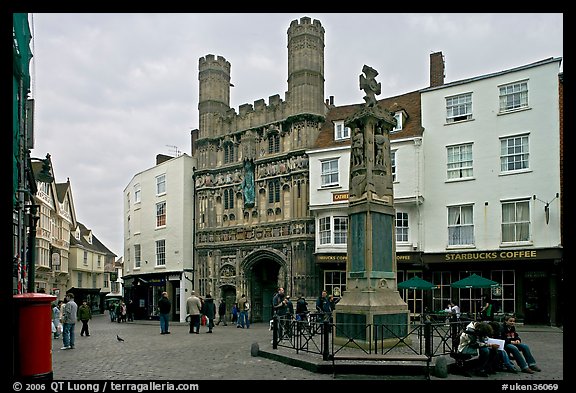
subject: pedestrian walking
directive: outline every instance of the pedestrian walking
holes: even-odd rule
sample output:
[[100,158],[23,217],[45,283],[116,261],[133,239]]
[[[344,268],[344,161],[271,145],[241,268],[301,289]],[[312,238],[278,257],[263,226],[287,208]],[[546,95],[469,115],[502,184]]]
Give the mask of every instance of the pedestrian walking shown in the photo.
[[284,288],[280,287],[277,293],[273,299],[273,304],[274,314],[278,319],[278,330],[279,328],[278,336],[283,337],[289,331],[288,314],[288,307],[287,305],[288,301],[284,292]]
[[236,325],[238,325],[238,304],[236,303],[234,303],[231,311],[232,317],[231,322]]
[[80,335],[82,336],[86,335],[87,337],[90,336],[89,331],[89,321],[92,317],[91,310],[89,306],[88,305],[86,300],[84,300],[82,304],[78,309],[78,319],[82,322],[82,326]]
[[202,314],[206,316],[207,319],[206,324],[208,328],[207,333],[212,333],[213,331],[215,315],[216,315],[216,307],[214,303],[214,300],[209,293],[205,296]]
[[52,311],[52,321],[54,325],[55,331],[53,332],[54,336],[53,335],[54,339],[56,339],[60,338],[60,335],[62,331],[61,314],[61,308],[60,308],[63,302],[62,300],[58,300],[58,302],[54,304]]
[[186,302],[186,313],[190,320],[190,324],[189,333],[199,334],[200,322],[200,316],[202,309],[202,304],[200,300],[196,295],[195,291],[193,289],[191,293]]
[[114,302],[110,301],[108,305],[108,308],[110,320],[111,322],[115,322],[116,320],[116,306]]
[[250,326],[248,315],[248,311],[250,310],[250,304],[247,299],[245,294],[242,294],[241,298],[238,301],[238,306],[239,314],[237,328],[245,328],[243,327],[249,328]]
[[225,299],[221,299],[220,303],[218,307],[218,313],[219,319],[216,325],[218,325],[222,322],[224,326],[227,326],[226,317],[226,313],[227,309],[226,308],[226,304]]
[[161,334],[170,334],[169,327],[169,323],[171,307],[171,303],[168,297],[167,292],[162,292],[161,298],[159,299],[158,304],[159,315],[160,323]]
[[65,303],[63,317],[63,346],[61,350],[75,349],[75,332],[74,332],[76,320],[77,320],[78,306],[75,302],[73,293],[67,293],[66,296],[67,302]]

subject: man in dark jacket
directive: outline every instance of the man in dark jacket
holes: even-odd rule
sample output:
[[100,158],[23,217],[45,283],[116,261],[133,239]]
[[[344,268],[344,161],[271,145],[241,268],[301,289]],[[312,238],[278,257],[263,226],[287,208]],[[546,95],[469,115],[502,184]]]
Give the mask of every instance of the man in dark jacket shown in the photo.
[[219,305],[218,310],[219,319],[216,325],[219,325],[222,321],[224,326],[227,326],[226,317],[226,304],[225,299],[221,299],[221,301]]
[[296,303],[296,320],[305,320],[307,316],[308,310],[307,306],[308,304],[302,293]]
[[168,297],[167,292],[162,292],[162,295],[158,302],[159,315],[160,321],[161,334],[170,334],[169,327],[169,323],[171,307],[171,303]]
[[204,300],[204,306],[203,304],[202,314],[206,316],[207,320],[207,325],[208,329],[207,333],[212,333],[212,330],[214,326],[214,320],[216,313],[216,307],[214,303],[214,299],[212,298],[210,294],[207,294]]

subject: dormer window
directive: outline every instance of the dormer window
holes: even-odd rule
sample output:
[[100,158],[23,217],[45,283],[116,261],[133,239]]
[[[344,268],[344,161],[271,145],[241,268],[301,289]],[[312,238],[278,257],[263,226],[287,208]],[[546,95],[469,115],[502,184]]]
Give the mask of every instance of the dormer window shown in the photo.
[[350,137],[350,133],[351,131],[349,127],[345,127],[344,124],[344,120],[339,120],[341,121],[335,121],[334,124],[334,141],[349,139]]
[[390,131],[393,132],[397,132],[402,130],[405,122],[407,118],[407,114],[404,110],[400,110],[400,111],[395,112],[394,117],[396,120],[396,126]]

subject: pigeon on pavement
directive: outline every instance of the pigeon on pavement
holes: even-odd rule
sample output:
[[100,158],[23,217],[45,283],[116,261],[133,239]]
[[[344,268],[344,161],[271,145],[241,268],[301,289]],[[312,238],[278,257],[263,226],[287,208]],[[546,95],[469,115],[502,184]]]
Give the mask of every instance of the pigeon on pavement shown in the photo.
[[125,340],[123,338],[119,337],[118,333],[117,335],[117,340],[121,342],[124,342]]

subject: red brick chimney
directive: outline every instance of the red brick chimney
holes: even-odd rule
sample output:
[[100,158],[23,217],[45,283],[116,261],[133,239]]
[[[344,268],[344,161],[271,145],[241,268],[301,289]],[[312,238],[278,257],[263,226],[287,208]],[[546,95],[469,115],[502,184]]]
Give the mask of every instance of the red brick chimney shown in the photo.
[[444,75],[445,67],[444,60],[442,52],[438,52],[430,54],[430,87],[440,86],[444,84],[444,80],[445,74]]

